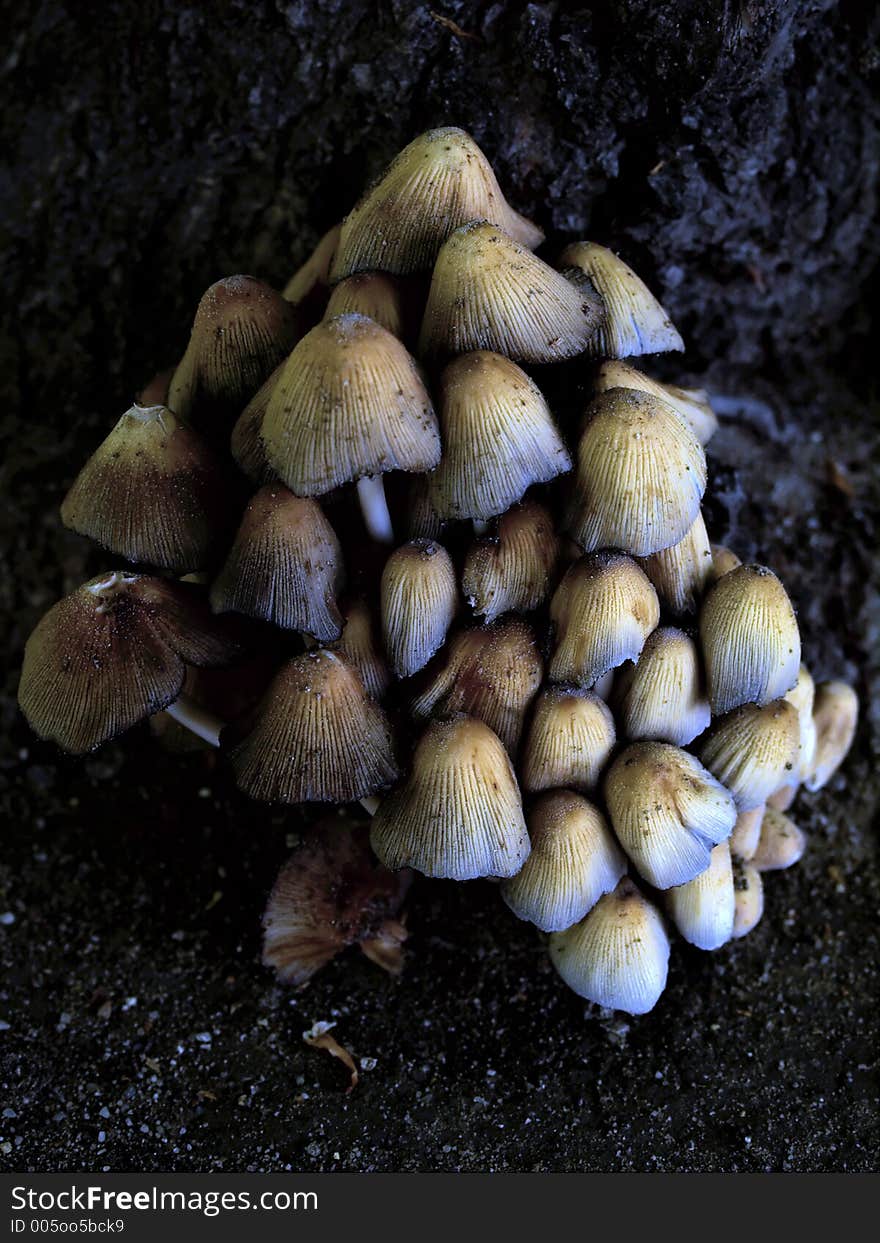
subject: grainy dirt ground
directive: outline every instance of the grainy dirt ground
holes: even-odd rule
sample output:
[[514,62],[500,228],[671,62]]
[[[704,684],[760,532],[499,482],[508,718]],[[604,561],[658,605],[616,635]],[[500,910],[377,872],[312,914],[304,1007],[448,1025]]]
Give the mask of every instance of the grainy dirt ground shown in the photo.
[[[877,57],[861,4],[596,4],[588,11],[558,4],[445,5],[460,35],[415,4],[228,4],[209,10],[170,1],[104,9],[48,3],[15,20],[3,69],[9,172],[1,184],[5,259],[0,424],[5,443],[0,590],[8,663],[2,694],[0,922],[0,1160],[19,1170],[867,1170],[877,1166],[877,677],[878,411],[870,337],[876,291]],[[13,703],[22,642],[47,605],[107,562],[60,526],[56,507],[78,466],[150,370],[175,358],[200,291],[217,276],[243,269],[280,283],[373,172],[418,129],[445,121],[473,128],[514,201],[562,238],[587,234],[617,247],[653,282],[690,343],[677,374],[703,380],[722,400],[706,516],[713,536],[778,569],[798,606],[806,657],[817,676],[853,678],[866,706],[852,758],[827,790],[795,804],[811,845],[797,869],[767,879],[767,914],[752,936],[711,956],[677,945],[668,989],[654,1013],[637,1021],[598,1015],[563,987],[549,967],[538,935],[506,912],[491,885],[418,882],[411,891],[409,964],[397,983],[351,952],[296,995],[277,987],[259,964],[259,911],[298,817],[248,804],[209,757],[171,758],[142,730],[78,762],[31,738]],[[302,1031],[323,1018],[366,1068],[351,1096],[340,1064],[303,1043]]]

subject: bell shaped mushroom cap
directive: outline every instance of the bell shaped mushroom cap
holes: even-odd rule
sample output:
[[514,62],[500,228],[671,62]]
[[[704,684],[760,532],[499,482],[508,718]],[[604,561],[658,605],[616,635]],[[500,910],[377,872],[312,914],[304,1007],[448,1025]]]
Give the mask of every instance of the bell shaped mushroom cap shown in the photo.
[[568,246],[560,256],[559,267],[579,285],[584,278],[601,297],[605,307],[605,314],[590,345],[590,352],[593,357],[617,359],[669,351],[684,351],[684,342],[662,306],[632,269],[610,250],[592,242],[579,242]]
[[333,265],[334,280],[362,270],[381,270],[399,274],[430,270],[444,241],[455,228],[475,219],[491,221],[527,247],[533,248],[543,240],[543,231],[508,206],[488,160],[469,134],[455,127],[444,127],[421,134],[398,154],[381,178],[367,191],[343,223],[340,242]]
[[681,541],[638,561],[654,585],[662,604],[674,615],[679,617],[696,612],[709,583],[712,570],[712,553],[702,514],[698,512],[696,519]]
[[415,361],[393,334],[365,316],[349,313],[321,323],[304,336],[292,352],[269,399],[261,433],[269,465],[296,495],[311,496],[322,494],[344,483],[394,470],[423,472],[434,468],[440,460],[440,439],[436,415]]
[[143,407],[136,404],[123,415],[80,472],[61,505],[61,517],[66,527],[90,538],[119,557],[181,573],[201,569],[211,562],[230,527],[225,471],[203,440],[164,406]]
[[334,530],[315,501],[296,497],[280,484],[266,484],[250,500],[230,552],[211,589],[211,601],[214,612],[236,611],[271,623],[284,629],[301,631],[324,643],[340,637],[342,619],[336,600],[344,578],[342,551]]
[[858,719],[858,698],[854,689],[843,681],[834,681],[818,685],[816,692],[813,715],[816,732],[816,745],[812,762],[803,781],[808,790],[815,791],[822,789],[843,761],[852,744]]
[[766,806],[762,804],[757,807],[738,814],[729,842],[731,855],[744,860],[750,860],[756,852],[760,838],[762,822]]
[[287,662],[279,671],[259,705],[240,729],[233,726],[230,754],[238,787],[254,799],[294,804],[310,802],[349,802],[381,792],[399,778],[399,772],[394,756],[390,724],[383,710],[368,696],[355,669],[338,653],[316,648]]
[[684,939],[699,949],[715,951],[733,938],[735,914],[735,892],[730,848],[726,840],[714,847],[711,853],[709,866],[691,881],[668,891],[667,898],[669,915]]
[[761,874],[750,861],[734,858],[733,863],[735,911],[734,920],[733,939],[739,939],[751,932],[761,919],[764,909],[764,895]]
[[661,627],[649,636],[636,664],[622,667],[615,679],[613,703],[625,737],[632,739],[655,739],[684,747],[706,729],[710,722],[710,710],[706,697],[698,649],[693,640],[682,631],[671,627]]
[[270,375],[243,409],[232,430],[230,444],[232,457],[245,475],[257,484],[272,479],[273,473],[267,462],[265,448],[261,435],[261,428],[271,395],[280,377],[284,366],[282,362]]
[[376,962],[375,945],[384,943],[385,951],[377,961],[393,974],[399,974],[403,964],[402,946],[407,931],[396,919],[413,877],[408,870],[394,873],[375,861],[369,847],[369,828],[337,815],[308,831],[278,874],[263,917],[263,965],[274,968],[280,980],[295,987],[303,984],[346,947],[356,944]]
[[397,549],[389,557],[382,574],[380,591],[382,628],[385,649],[396,677],[408,677],[423,667],[443,644],[458,607],[458,586],[451,558],[442,545],[430,540],[413,540]]
[[606,803],[616,836],[642,876],[656,888],[666,889],[689,882],[708,867],[712,848],[728,838],[736,821],[736,807],[730,793],[695,758],[679,748],[666,743],[641,741],[631,744],[613,763],[604,781]]
[[555,790],[542,794],[526,814],[532,849],[521,871],[514,877],[503,882],[501,892],[504,901],[518,918],[529,921],[545,932],[565,930],[581,920],[604,894],[614,889],[627,870],[627,861],[600,811],[580,795],[567,790]]
[[342,314],[353,313],[361,314],[378,323],[397,338],[403,339],[407,332],[403,289],[399,280],[382,272],[361,272],[346,278],[336,285],[331,292],[323,319],[328,320]]
[[446,367],[441,378],[440,419],[443,448],[440,464],[431,477],[431,496],[434,509],[440,517],[488,519],[503,512],[520,499],[532,484],[545,482],[571,469],[571,461],[543,396],[532,380],[513,361],[483,350],[457,357]]
[[508,877],[518,873],[530,851],[519,789],[508,755],[498,737],[482,721],[459,715],[450,720],[430,722],[417,745],[408,779],[381,803],[372,821],[371,844],[378,858],[390,868],[411,867],[431,877],[466,880],[482,877]]
[[431,494],[430,474],[412,474],[408,483],[405,521],[406,533],[409,539],[438,539],[442,533],[445,523],[434,510]]
[[799,748],[799,725],[797,712],[787,701],[780,699],[762,707],[755,704],[748,704],[714,720],[712,726],[695,746],[702,763],[731,791],[739,811],[749,810],[762,804],[797,771]]
[[540,687],[543,673],[543,665],[533,629],[520,618],[506,618],[489,626],[466,629],[454,636],[445,651],[445,661],[423,691],[411,704],[413,715],[419,718],[465,713],[481,720],[497,734],[511,755],[515,755],[529,705]]
[[710,584],[716,582],[719,578],[742,565],[741,559],[729,548],[720,544],[709,543],[712,555],[712,564],[708,580]]
[[559,786],[590,794],[596,787],[616,742],[615,722],[609,708],[597,694],[577,687],[547,686],[538,694],[522,755],[520,774],[522,788],[531,793]]
[[551,600],[550,617],[556,629],[556,647],[549,665],[549,678],[555,682],[572,682],[582,686],[591,686],[606,673],[627,661],[637,659],[647,638],[659,623],[659,603],[653,586],[633,559],[621,553],[603,551],[580,559],[566,573]]
[[762,819],[759,842],[750,862],[759,872],[781,870],[791,867],[801,859],[806,848],[807,840],[801,829],[787,816],[780,811],[768,806]]
[[318,291],[328,289],[330,268],[338,245],[341,229],[341,223],[334,226],[323,235],[310,255],[289,280],[283,291],[283,298],[296,306],[303,303]]
[[344,623],[338,649],[347,660],[358,670],[365,687],[373,699],[382,700],[391,683],[391,675],[378,636],[378,623],[365,599],[359,598],[350,602],[343,611]]
[[215,402],[227,407],[242,408],[291,349],[298,336],[297,319],[290,304],[272,288],[251,276],[235,275],[218,281],[207,290],[199,303],[187,349],[171,380],[167,404],[178,416],[187,417],[197,401]]
[[586,423],[578,446],[576,473],[571,483],[567,529],[587,553],[603,547],[615,547],[642,558],[682,541],[697,519],[706,485],[706,459],[697,438],[668,405],[647,394],[617,387],[598,395],[588,409]]
[[741,565],[720,577],[706,595],[701,609],[699,623],[700,637],[706,669],[709,698],[713,714],[721,715],[747,703],[767,704],[783,695],[796,684],[800,667],[801,647],[798,626],[793,608],[781,582],[771,570],[759,565]]
[[434,357],[487,349],[524,363],[550,363],[580,355],[586,348],[600,318],[600,301],[587,291],[578,289],[504,232],[483,220],[475,220],[452,233],[441,249],[434,268],[419,341],[419,354]]
[[705,391],[685,388],[659,382],[624,362],[613,360],[602,363],[598,371],[594,388],[599,392],[618,387],[629,388],[645,392],[661,400],[673,408],[688,425],[701,444],[705,445],[717,429],[718,422]]
[[584,919],[568,930],[552,933],[549,944],[550,958],[561,978],[575,993],[598,1005],[636,1015],[646,1013],[654,1007],[666,985],[670,944],[662,915],[628,877],[624,877],[613,892],[602,897]]
[[474,614],[489,622],[508,611],[529,612],[541,606],[550,593],[560,553],[560,543],[549,512],[533,500],[513,507],[499,518],[494,535],[474,541],[466,555],[462,576],[463,593]]
[[84,754],[173,703],[183,688],[187,665],[222,665],[235,659],[242,650],[227,625],[212,616],[200,590],[190,585],[116,570],[93,579],[53,606],[42,618],[26,643],[18,696],[22,710],[34,732],[74,754]]

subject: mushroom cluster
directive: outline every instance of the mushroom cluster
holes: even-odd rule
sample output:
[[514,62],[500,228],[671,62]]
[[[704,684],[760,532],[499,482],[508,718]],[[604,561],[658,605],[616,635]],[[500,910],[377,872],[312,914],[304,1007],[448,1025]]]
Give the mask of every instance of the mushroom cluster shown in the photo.
[[[264,960],[297,984],[348,944],[397,971],[406,930],[400,910],[413,873],[461,881],[489,877],[513,915],[549,935],[549,956],[565,983],[592,1002],[638,1014],[652,1009],[665,985],[672,932],[705,951],[745,935],[761,919],[763,874],[796,863],[806,842],[787,812],[799,788],[820,789],[845,757],[859,710],[853,689],[838,681],[816,687],[804,663],[794,608],[776,574],[710,542],[701,510],[707,478],[705,447],[717,424],[706,393],[659,382],[631,364],[642,356],[685,348],[669,317],[638,276],[609,249],[590,241],[567,246],[554,266],[535,254],[544,234],[508,205],[485,155],[465,131],[444,127],[410,143],[279,293],[248,275],[219,280],[202,298],[181,363],[151,381],[82,469],[61,506],[64,524],[102,545],[115,565],[51,608],[28,641],[18,697],[35,732],[80,755],[147,718],[184,727],[223,751],[244,794],[279,804],[364,804],[323,818],[284,867],[265,914]],[[559,375],[568,400],[547,400]]]

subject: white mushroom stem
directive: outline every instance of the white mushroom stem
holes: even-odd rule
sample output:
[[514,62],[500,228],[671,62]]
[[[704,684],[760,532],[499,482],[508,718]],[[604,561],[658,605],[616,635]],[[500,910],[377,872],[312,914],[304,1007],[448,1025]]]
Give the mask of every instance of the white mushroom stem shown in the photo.
[[378,542],[389,545],[393,545],[395,537],[385,495],[384,485],[381,475],[377,476],[366,476],[358,480],[357,487],[360,505],[366,526],[371,536]]
[[181,725],[214,747],[219,747],[220,733],[225,724],[220,718],[204,709],[187,696],[183,694],[164,710]]

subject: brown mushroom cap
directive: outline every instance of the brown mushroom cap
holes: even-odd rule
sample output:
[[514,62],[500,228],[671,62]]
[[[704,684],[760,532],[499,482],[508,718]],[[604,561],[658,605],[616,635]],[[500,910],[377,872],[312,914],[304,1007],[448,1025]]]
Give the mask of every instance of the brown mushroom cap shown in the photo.
[[317,648],[289,661],[281,668],[254,713],[243,723],[228,731],[231,759],[238,787],[255,799],[295,804],[310,802],[349,802],[383,791],[399,777],[390,724],[383,710],[369,697],[355,669],[339,653]]
[[228,625],[211,615],[201,589],[190,585],[116,570],[94,578],[51,608],[38,624],[26,644],[18,701],[34,732],[74,754],[84,754],[174,702],[183,688],[187,665],[208,666],[230,663],[242,649]]
[[261,429],[270,397],[281,375],[284,366],[282,362],[264,382],[243,409],[232,430],[230,441],[231,454],[238,466],[246,476],[258,484],[273,478],[273,473],[267,462],[265,448],[261,435]]
[[230,525],[228,482],[224,468],[200,436],[162,405],[144,407],[136,404],[127,411],[81,470],[60,507],[65,526],[88,537],[115,554],[133,562],[157,566],[180,574],[209,566],[226,536]]
[[467,554],[462,574],[462,589],[466,600],[475,614],[489,623],[507,611],[529,612],[539,607],[548,597],[553,585],[560,553],[560,542],[549,511],[536,502],[528,500],[514,506],[499,518],[494,533],[473,543]]
[[381,579],[381,617],[384,646],[395,675],[402,678],[410,676],[423,668],[443,644],[458,607],[458,584],[451,558],[443,546],[433,540],[412,540],[394,551],[386,562]]
[[544,688],[537,697],[520,764],[520,778],[523,789],[531,793],[562,786],[588,794],[595,789],[616,742],[615,721],[608,706],[597,694],[579,687],[550,686]]

